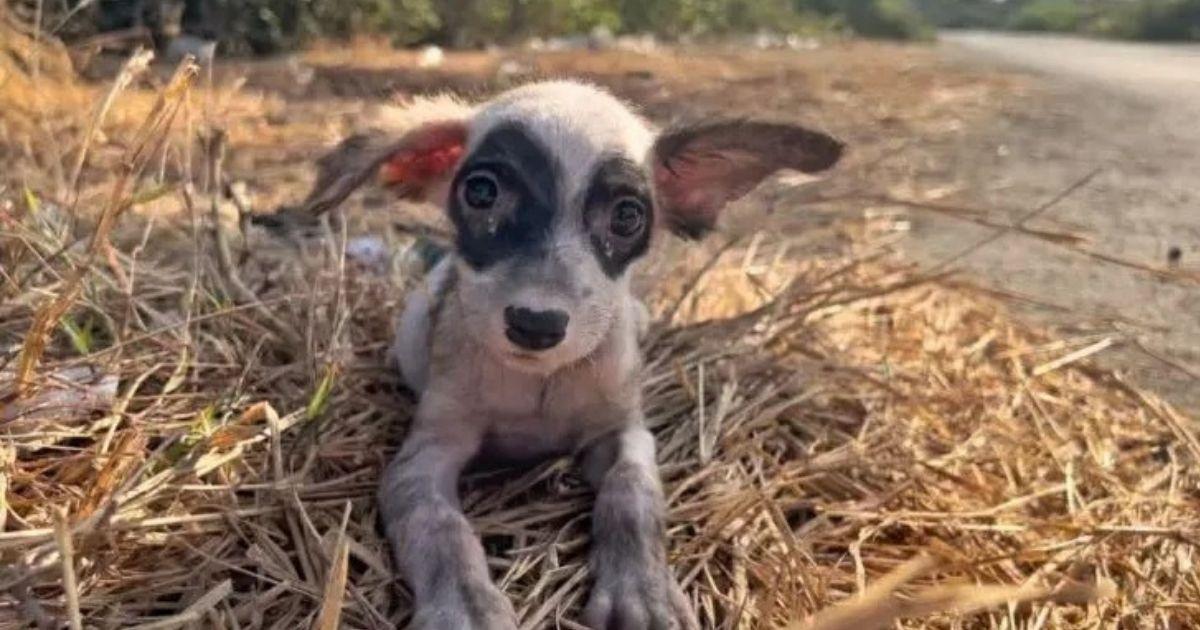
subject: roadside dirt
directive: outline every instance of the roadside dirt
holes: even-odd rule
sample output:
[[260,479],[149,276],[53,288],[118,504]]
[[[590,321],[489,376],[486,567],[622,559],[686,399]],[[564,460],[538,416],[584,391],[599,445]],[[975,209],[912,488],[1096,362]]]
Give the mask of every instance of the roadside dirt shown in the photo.
[[[1040,322],[1053,325],[1085,347],[1111,338],[1115,345],[1096,356],[1102,363],[1126,372],[1139,383],[1159,392],[1195,417],[1200,413],[1200,190],[1196,177],[1200,169],[1200,77],[1198,48],[1121,44],[1070,39],[982,36],[977,46],[949,42],[940,48],[941,59],[961,70],[1022,73],[1033,87],[1019,99],[1001,101],[989,124],[969,127],[964,133],[930,138],[925,150],[952,166],[956,201],[994,209],[993,218],[1010,223],[1046,204],[1054,203],[1026,223],[1027,227],[1070,232],[1087,240],[1068,245],[1012,233],[972,253],[959,263],[969,276],[993,287],[1031,297],[1022,310]],[[913,256],[929,264],[957,254],[965,243],[987,237],[989,230],[927,216],[915,224]],[[929,173],[929,183],[942,179],[942,173]],[[1055,203],[1076,183],[1081,186]]]

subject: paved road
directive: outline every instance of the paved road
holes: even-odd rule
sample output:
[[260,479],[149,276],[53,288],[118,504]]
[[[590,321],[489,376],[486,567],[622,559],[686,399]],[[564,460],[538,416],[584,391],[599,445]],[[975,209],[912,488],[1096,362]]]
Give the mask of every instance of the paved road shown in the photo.
[[1098,83],[1117,90],[1136,93],[1192,106],[1200,106],[1200,45],[1163,45],[1102,41],[1072,37],[1035,35],[1003,34],[972,31],[945,32],[941,38],[944,42],[999,60],[1053,76],[1062,76]]
[[[1093,170],[1100,173],[1087,185],[1038,218],[1031,227],[1073,231],[1091,239],[1086,247],[1097,254],[1145,265],[1200,273],[1200,46],[1141,45],[1060,37],[958,32],[945,34],[940,50],[949,62],[984,70],[1025,74],[1031,87],[1020,96],[1000,104],[1001,116],[987,128],[968,129],[933,140],[927,149],[950,171],[965,200],[996,209],[996,219],[1011,221],[1052,198]],[[970,256],[961,266],[982,283],[1057,304],[1068,310],[1032,309],[1031,314],[1069,334],[1113,333],[1140,341],[1150,354],[1128,341],[1104,358],[1200,419],[1200,376],[1200,358],[1200,286],[1157,276],[1023,236],[1007,236]],[[961,252],[963,245],[988,236],[983,228],[920,216],[914,230],[914,256],[932,264]],[[1176,264],[1170,261],[1173,249],[1182,254]]]

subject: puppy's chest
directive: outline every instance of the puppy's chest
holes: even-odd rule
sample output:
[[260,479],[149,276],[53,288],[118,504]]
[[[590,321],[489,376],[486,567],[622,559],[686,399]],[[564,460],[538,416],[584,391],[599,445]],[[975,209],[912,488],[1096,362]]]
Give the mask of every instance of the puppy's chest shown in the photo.
[[612,373],[600,366],[588,366],[547,377],[519,373],[497,366],[479,370],[473,406],[488,424],[486,449],[502,457],[524,458],[569,453],[584,443],[615,428],[626,418],[621,401],[622,387],[630,385],[621,381],[618,374]]

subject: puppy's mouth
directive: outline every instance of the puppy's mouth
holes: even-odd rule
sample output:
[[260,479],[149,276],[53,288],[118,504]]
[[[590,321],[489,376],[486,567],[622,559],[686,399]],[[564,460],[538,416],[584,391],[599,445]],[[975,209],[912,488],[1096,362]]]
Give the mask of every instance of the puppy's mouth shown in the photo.
[[511,347],[502,353],[502,359],[508,366],[519,371],[534,374],[546,374],[555,369],[556,365],[552,358],[545,352],[535,352]]

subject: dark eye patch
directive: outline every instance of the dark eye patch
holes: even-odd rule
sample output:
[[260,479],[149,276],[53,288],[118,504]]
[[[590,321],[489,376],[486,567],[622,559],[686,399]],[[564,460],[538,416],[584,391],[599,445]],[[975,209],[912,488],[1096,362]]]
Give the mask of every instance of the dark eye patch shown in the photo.
[[[507,123],[493,129],[482,139],[475,150],[463,161],[452,184],[448,211],[457,231],[457,249],[465,261],[475,269],[483,269],[502,259],[518,255],[537,255],[545,250],[553,222],[561,168],[557,160],[519,123]],[[514,197],[510,209],[495,217],[493,229],[487,229],[488,221],[481,221],[478,213],[465,205],[459,191],[467,178],[481,168],[493,175],[503,190],[500,194]]]
[[[593,174],[584,199],[584,227],[589,233],[593,251],[606,275],[616,277],[623,273],[630,263],[645,254],[649,245],[654,210],[648,177],[645,169],[630,159],[620,156],[612,156],[601,161]],[[639,229],[628,235],[626,229],[613,230],[614,213],[622,202],[634,202],[644,210],[644,216]]]

